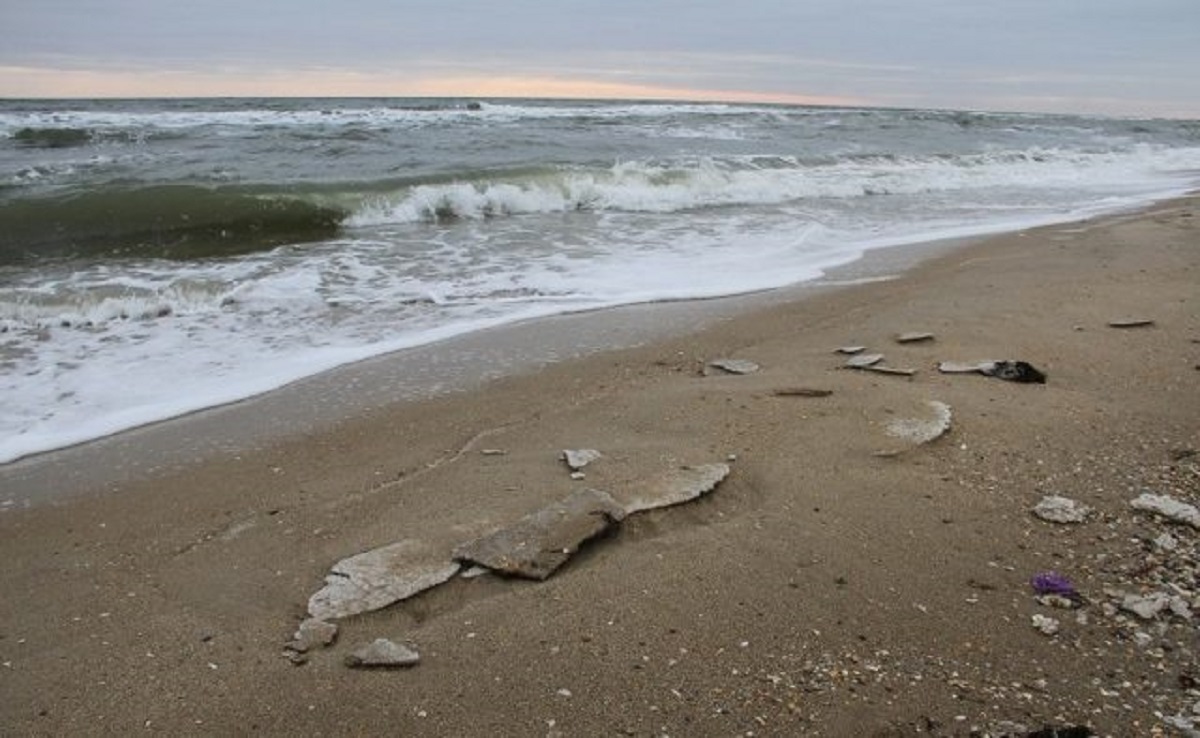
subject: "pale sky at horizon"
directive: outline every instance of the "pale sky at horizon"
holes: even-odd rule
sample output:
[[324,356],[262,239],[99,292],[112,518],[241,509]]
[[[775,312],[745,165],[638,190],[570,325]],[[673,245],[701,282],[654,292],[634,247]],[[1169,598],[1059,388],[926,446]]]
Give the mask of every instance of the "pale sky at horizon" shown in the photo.
[[0,97],[319,96],[614,97],[813,103],[906,107],[1069,112],[1200,118],[1200,0],[719,0],[367,0],[260,2],[235,0],[0,0]]

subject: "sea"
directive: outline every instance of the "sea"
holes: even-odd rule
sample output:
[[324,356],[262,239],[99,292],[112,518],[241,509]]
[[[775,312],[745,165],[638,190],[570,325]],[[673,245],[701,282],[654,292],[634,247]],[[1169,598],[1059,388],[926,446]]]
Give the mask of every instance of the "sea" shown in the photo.
[[642,303],[691,300],[771,290],[812,280],[873,250],[1015,230],[1132,209],[1200,187],[1200,121],[976,112],[660,102],[420,99],[239,99],[0,101],[0,464],[201,409],[237,401],[351,362],[542,316]]

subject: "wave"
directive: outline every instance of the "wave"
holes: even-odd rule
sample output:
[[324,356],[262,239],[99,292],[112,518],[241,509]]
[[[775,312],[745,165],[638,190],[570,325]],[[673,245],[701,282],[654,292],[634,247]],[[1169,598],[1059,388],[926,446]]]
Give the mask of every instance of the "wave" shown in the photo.
[[289,243],[319,240],[336,234],[348,211],[288,193],[259,193],[217,189],[188,185],[164,185],[147,187],[103,190],[50,198],[20,199],[0,204],[0,265],[48,259],[122,257],[189,259],[253,251]]
[[1141,149],[1125,152],[1037,149],[954,156],[923,156],[865,155],[836,159],[760,156],[622,162],[608,167],[565,166],[532,171],[473,173],[453,181],[419,182],[371,198],[347,220],[347,225],[358,226],[479,219],[528,214],[579,211],[670,213],[716,207],[781,205],[810,199],[849,198],[1011,188],[1029,189],[1150,186],[1163,184],[1173,173],[1187,177],[1186,169],[1200,169],[1200,149]]

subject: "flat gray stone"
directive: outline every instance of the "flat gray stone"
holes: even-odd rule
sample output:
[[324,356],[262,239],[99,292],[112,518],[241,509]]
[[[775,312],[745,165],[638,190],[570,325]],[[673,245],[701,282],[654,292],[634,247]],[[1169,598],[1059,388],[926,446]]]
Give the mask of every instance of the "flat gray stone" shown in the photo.
[[934,333],[924,332],[906,332],[896,336],[895,340],[901,344],[931,341],[935,338]]
[[866,346],[851,345],[843,346],[835,349],[836,352],[847,355],[852,355],[860,353],[866,350]]
[[625,517],[625,509],[604,492],[590,489],[574,491],[565,498],[521,519],[511,526],[463,544],[455,549],[454,558],[460,561],[485,567],[502,574],[540,580],[546,579],[575,553],[581,544],[605,531]]
[[1040,519],[1057,524],[1076,524],[1085,522],[1091,510],[1087,507],[1069,498],[1057,495],[1046,495],[1038,502],[1032,510],[1033,514]]
[[619,493],[614,496],[628,514],[675,505],[693,500],[715,489],[730,473],[729,465],[722,463],[682,467],[651,478],[638,485],[636,489],[623,494]]
[[572,471],[578,472],[592,462],[602,458],[602,454],[598,450],[592,449],[580,449],[576,450],[562,450],[562,458]]
[[450,560],[441,551],[434,551],[419,541],[408,539],[343,559],[334,565],[324,587],[309,598],[308,613],[317,620],[332,620],[379,609],[412,596],[448,580],[458,572],[460,565]]
[[1200,530],[1200,509],[1192,505],[1177,500],[1169,496],[1143,493],[1129,503],[1135,509],[1159,514],[1175,522],[1189,525]]
[[710,361],[707,365],[731,374],[742,375],[754,373],[760,371],[760,366],[751,360],[723,358]]
[[398,668],[415,666],[420,660],[420,655],[415,649],[394,642],[384,638],[380,638],[346,656],[345,665],[354,668]]

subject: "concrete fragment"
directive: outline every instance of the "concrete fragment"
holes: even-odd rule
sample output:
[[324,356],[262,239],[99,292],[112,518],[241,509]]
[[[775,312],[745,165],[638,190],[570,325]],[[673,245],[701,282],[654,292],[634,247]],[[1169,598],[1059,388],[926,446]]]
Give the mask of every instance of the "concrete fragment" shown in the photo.
[[1149,493],[1143,493],[1129,503],[1134,509],[1156,513],[1175,522],[1189,525],[1200,530],[1200,509],[1192,505],[1184,503],[1166,495],[1157,495]]
[[1069,498],[1057,495],[1046,495],[1034,507],[1032,511],[1035,516],[1048,522],[1063,524],[1071,524],[1084,523],[1091,509]]
[[382,608],[449,580],[461,567],[439,551],[431,550],[419,541],[407,539],[402,541],[346,558],[335,564],[326,579],[326,586],[311,596],[308,605],[309,615],[319,620],[332,620]]
[[576,450],[562,450],[562,458],[571,470],[577,472],[589,464],[601,458],[602,454],[598,450],[592,449],[580,449]]
[[896,336],[895,340],[900,344],[923,342],[934,340],[934,334],[927,332],[906,332]]
[[1151,319],[1120,319],[1109,321],[1107,326],[1115,328],[1130,328],[1154,326],[1155,321]]
[[1171,605],[1171,598],[1164,593],[1159,592],[1146,595],[1126,594],[1120,604],[1121,609],[1134,614],[1144,620],[1152,620]]
[[952,414],[950,406],[940,401],[930,401],[926,403],[933,409],[932,417],[926,418],[912,418],[896,419],[887,424],[886,430],[889,435],[918,444],[928,443],[944,435],[951,428]]
[[523,518],[511,526],[463,544],[454,550],[454,559],[479,565],[503,574],[541,580],[546,579],[575,553],[582,543],[602,533],[625,517],[625,510],[608,494],[599,490],[584,489],[573,492],[565,498]]
[[760,370],[760,366],[756,363],[748,360],[738,359],[723,358],[710,361],[707,366],[718,369],[731,374],[743,375],[754,373]]
[[862,368],[871,366],[878,363],[884,359],[884,355],[880,353],[872,353],[870,354],[857,354],[846,360],[845,366],[851,368]]
[[860,353],[867,348],[864,346],[850,345],[852,346],[843,346],[836,349],[835,352],[847,355],[852,355]]
[[416,666],[420,660],[420,655],[415,649],[394,642],[384,638],[380,638],[350,654],[345,659],[345,665],[354,668],[395,668]]
[[687,466],[674,469],[646,480],[633,489],[613,494],[615,498],[627,514],[676,505],[693,500],[711,491],[727,477],[731,468],[725,463],[716,463],[696,466]]
[[995,364],[993,361],[963,362],[943,361],[938,364],[938,370],[942,373],[971,373],[990,374]]
[[293,636],[293,640],[285,645],[288,650],[298,653],[305,653],[317,646],[327,646],[333,643],[338,633],[338,628],[336,624],[326,622],[316,618],[308,618],[300,623],[297,630]]
[[916,370],[905,368],[894,367],[878,364],[856,367],[861,370],[884,374],[910,377],[916,374]]

